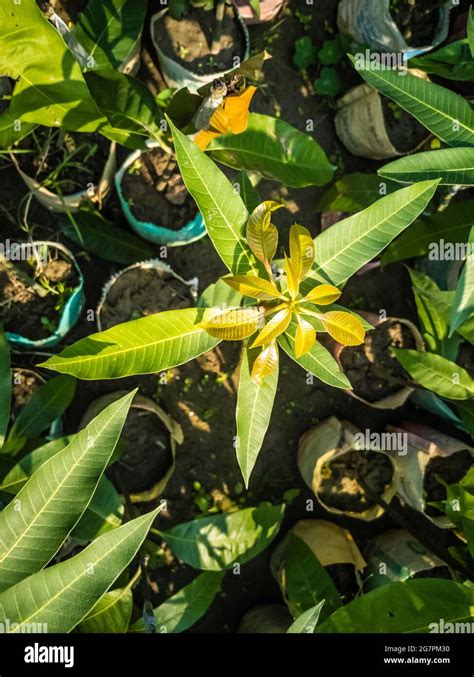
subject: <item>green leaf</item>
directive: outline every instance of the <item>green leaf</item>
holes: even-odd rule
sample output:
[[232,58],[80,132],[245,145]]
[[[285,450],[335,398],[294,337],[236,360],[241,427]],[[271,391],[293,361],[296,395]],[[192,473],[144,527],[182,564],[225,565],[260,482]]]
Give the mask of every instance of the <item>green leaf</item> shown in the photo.
[[416,68],[421,70],[428,74],[434,74],[447,79],[461,81],[470,81],[474,79],[474,63],[469,45],[469,41],[465,38],[446,45],[438,50],[412,59],[408,63],[409,68]]
[[321,611],[326,600],[322,600],[321,602],[307,610],[303,613],[295,620],[287,631],[288,634],[313,634],[318,623]]
[[32,575],[0,594],[0,609],[4,618],[9,618],[10,622],[20,624],[13,632],[21,632],[21,627],[29,623],[38,623],[47,624],[48,632],[69,632],[83,620],[136,554],[161,506],[155,510],[131,521],[116,529],[101,536],[81,552],[72,558]]
[[162,136],[159,124],[161,117],[161,111],[149,89],[137,79],[119,72],[110,70],[89,71],[84,74],[89,90],[97,106],[113,128],[122,132],[130,133],[154,140],[160,141]]
[[315,633],[342,633],[346,632],[373,633],[400,633],[433,632],[442,620],[446,623],[472,621],[474,602],[474,588],[451,581],[438,579],[420,579],[392,583],[370,592],[354,600],[334,613],[330,618],[316,628]]
[[118,588],[111,591],[107,592],[100,598],[86,618],[80,622],[77,628],[81,633],[126,633],[128,629],[133,609],[133,597],[130,584],[123,588]]
[[340,369],[336,361],[332,356],[327,349],[322,346],[317,340],[309,352],[298,358],[295,355],[295,347],[297,323],[292,320],[286,332],[278,338],[278,342],[282,349],[298,364],[308,373],[314,376],[323,382],[337,388],[351,388],[350,382]]
[[474,148],[453,148],[424,152],[406,156],[384,166],[378,171],[379,175],[401,183],[408,183],[439,178],[441,185],[474,185]]
[[339,74],[335,68],[327,66],[322,66],[319,77],[314,82],[314,88],[317,93],[323,96],[336,96],[341,91],[343,84]]
[[[74,537],[85,540],[91,540],[99,534],[116,527],[120,526],[122,520],[123,508],[120,496],[114,486],[106,477],[102,475],[90,503],[71,533]],[[23,457],[7,474],[0,485],[0,492],[12,496],[16,495],[40,466],[72,442],[73,437],[61,437],[53,440],[35,449]]]
[[370,63],[367,68],[363,68],[358,71],[368,84],[377,89],[384,95],[390,98],[411,114],[430,131],[447,144],[454,146],[474,145],[474,113],[468,101],[460,95],[433,83],[410,74],[392,70],[370,70]]
[[375,174],[369,174],[356,173],[346,175],[337,180],[321,197],[316,207],[317,212],[328,210],[346,212],[351,213],[359,211],[368,207],[381,197],[391,193],[398,188],[397,184],[391,181],[382,180]]
[[0,450],[4,443],[9,423],[11,402],[12,384],[12,378],[10,366],[10,357],[9,346],[2,327],[0,324]]
[[48,359],[42,366],[86,380],[108,379],[131,375],[153,373],[171,368],[189,361],[216,346],[220,342],[197,325],[202,319],[203,309],[187,308],[178,310],[166,311],[115,326],[103,332],[90,335]]
[[197,302],[198,307],[206,307],[210,308],[215,307],[226,307],[230,308],[235,307],[239,307],[242,301],[243,295],[231,287],[221,278],[217,282],[209,285],[202,293]]
[[474,310],[474,256],[472,252],[467,257],[456,288],[454,302],[452,308],[450,322],[450,335],[460,327],[468,318],[473,316]]
[[240,134],[227,133],[213,140],[207,150],[213,159],[231,167],[255,172],[268,179],[278,181],[287,186],[297,188],[314,185],[320,186],[329,182],[334,174],[334,168],[317,142],[308,134],[301,132],[282,120],[261,114],[251,113],[249,116],[247,130]]
[[[310,276],[316,279],[321,276],[325,276],[336,286],[342,284],[365,264],[380,254],[387,245],[420,215],[434,195],[438,181],[425,181],[402,189],[380,199],[368,208],[337,223],[315,238],[315,263]],[[306,293],[307,280],[302,286]]]
[[278,565],[281,569],[284,581],[284,596],[292,615],[296,618],[322,601],[326,601],[322,615],[322,620],[330,616],[335,610],[341,606],[341,598],[331,578],[307,544],[300,538],[290,531],[277,551],[279,559]]
[[172,122],[168,120],[173,136],[176,156],[185,185],[195,201],[204,219],[207,231],[217,252],[229,270],[235,274],[261,273],[263,268],[252,253],[246,242],[245,229],[249,214],[241,197],[230,182],[210,158],[198,148],[194,142],[179,131]]
[[250,364],[249,360],[249,351],[245,350],[240,372],[236,411],[237,437],[238,444],[236,448],[237,458],[246,487],[248,487],[250,476],[254,467],[269,425],[278,383],[278,366],[258,384],[251,379],[251,364],[260,350],[250,351]]
[[104,260],[127,265],[153,257],[155,252],[148,244],[128,231],[115,225],[102,217],[99,212],[84,210],[60,218],[59,223],[62,231],[68,238],[88,252]]
[[[224,572],[202,572],[191,583],[180,590],[158,607],[154,609],[154,616],[156,632],[161,633],[181,633],[196,623],[205,613],[220,590]],[[146,632],[144,620],[140,619],[130,627],[130,632]]]
[[242,170],[234,178],[233,185],[239,187],[239,193],[250,215],[261,203],[261,199],[257,191],[253,186],[247,173]]
[[34,0],[22,0],[21,3],[1,3],[0,8],[0,73],[17,81],[8,110],[0,116],[0,130],[12,129],[14,122],[20,119],[22,123],[34,123],[49,126],[61,126],[65,129],[88,132],[97,130],[104,123],[104,119],[90,95],[79,65],[58,32],[44,17]]
[[441,292],[435,282],[421,272],[409,269],[419,319],[422,325],[424,339],[430,351],[437,353],[450,360],[455,360],[458,351],[460,336],[448,337],[449,327],[446,317],[444,304],[440,300]]
[[413,350],[391,349],[393,354],[415,382],[444,398],[456,400],[465,400],[474,397],[474,381],[469,375],[467,371],[455,363],[435,354]]
[[257,508],[248,508],[231,513],[223,513],[202,518],[181,524],[162,534],[162,536],[176,557],[191,567],[211,571],[219,571],[231,568],[234,563],[243,564],[257,556],[272,542],[279,530],[285,509],[285,505],[272,505],[268,503],[262,503]]
[[147,7],[147,0],[89,0],[86,9],[80,14],[78,22],[72,32],[87,52],[94,60],[98,69],[104,69],[111,68],[117,70],[130,58],[139,40]]
[[309,36],[304,36],[295,40],[295,50],[293,56],[293,62],[299,70],[306,71],[311,65],[315,65],[317,61],[318,50]]
[[474,13],[471,5],[469,12],[468,18],[467,31],[468,39],[472,57],[474,58]]
[[17,495],[16,500],[8,505],[0,514],[0,530],[2,537],[0,552],[0,590],[4,590],[34,573],[47,564],[58,550],[85,510],[118,440],[134,393],[127,395],[108,407],[83,430],[76,435],[68,446],[43,463]]
[[462,420],[464,426],[466,430],[474,441],[474,402],[470,401],[468,402],[456,402],[456,408]]
[[445,210],[429,216],[424,216],[417,220],[414,225],[393,242],[391,246],[385,251],[382,257],[382,264],[384,265],[405,259],[427,254],[430,250],[430,245],[442,239],[447,243],[462,243],[467,241],[470,229],[474,223],[474,200],[465,200],[451,205]]
[[12,454],[17,453],[24,445],[28,439],[33,439],[50,426],[53,421],[60,417],[71,402],[75,394],[76,384],[74,379],[68,376],[59,376],[53,378],[38,388],[16,419],[10,431],[6,444],[6,450]]

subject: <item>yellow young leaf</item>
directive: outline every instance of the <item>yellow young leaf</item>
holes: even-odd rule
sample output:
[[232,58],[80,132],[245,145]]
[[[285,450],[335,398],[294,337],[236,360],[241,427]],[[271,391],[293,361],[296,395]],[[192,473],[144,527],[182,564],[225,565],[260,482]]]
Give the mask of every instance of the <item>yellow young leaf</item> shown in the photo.
[[295,336],[295,356],[298,358],[310,351],[314,344],[316,339],[316,332],[312,325],[308,322],[298,315],[298,324]]
[[321,284],[310,291],[303,300],[318,305],[328,305],[337,301],[340,297],[342,292],[334,286],[329,284]]
[[258,384],[262,382],[262,380],[271,374],[278,365],[278,349],[275,341],[272,341],[266,348],[262,350],[255,360],[252,368],[251,377],[254,382]]
[[314,243],[310,232],[304,227],[295,223],[290,229],[289,239],[290,249],[290,257],[293,270],[299,282],[305,277],[311,268],[314,260],[315,252]]
[[266,267],[270,272],[270,264],[275,254],[278,242],[278,232],[275,226],[271,222],[271,212],[284,206],[273,201],[265,201],[253,211],[249,218],[246,231],[247,237],[247,243],[254,254]]
[[195,142],[201,150],[205,150],[212,140],[230,131],[236,134],[241,133],[247,128],[250,102],[256,90],[255,86],[249,86],[242,94],[228,95],[215,111],[210,120],[208,129],[204,129],[198,132],[194,139]]
[[251,347],[258,347],[269,343],[285,331],[290,323],[292,312],[291,308],[287,307],[276,313],[269,321],[261,331],[253,343]]
[[199,325],[212,336],[225,340],[240,340],[249,337],[258,329],[262,316],[261,311],[257,308],[241,308],[227,309],[213,308],[206,311],[204,319]]
[[296,271],[294,270],[291,259],[290,260],[285,253],[285,265],[287,285],[288,290],[292,299],[295,299],[298,294],[299,288],[299,278]]
[[321,320],[326,330],[333,339],[344,345],[351,346],[358,345],[364,342],[365,332],[364,328],[360,320],[353,315],[347,312],[337,311],[332,311],[321,316]]
[[273,283],[256,276],[246,275],[238,275],[236,276],[227,276],[222,279],[231,287],[244,295],[264,301],[272,300],[276,298],[284,298],[284,297]]

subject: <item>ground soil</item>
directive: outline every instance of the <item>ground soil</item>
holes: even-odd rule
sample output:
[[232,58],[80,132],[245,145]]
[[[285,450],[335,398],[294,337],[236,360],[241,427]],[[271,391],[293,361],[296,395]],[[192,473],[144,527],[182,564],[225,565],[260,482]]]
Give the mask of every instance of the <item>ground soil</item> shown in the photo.
[[12,373],[12,407],[11,409],[12,417],[15,418],[23,408],[30,400],[33,395],[44,382],[44,381],[40,375],[32,371],[24,369],[17,369],[13,368]]
[[440,482],[438,478],[447,484],[454,484],[460,481],[464,476],[472,465],[474,461],[469,451],[466,449],[448,457],[435,457],[430,460],[426,468],[424,479],[425,500],[427,504],[426,509],[427,514],[432,516],[444,514],[439,509],[428,504],[432,502],[441,502],[446,500],[446,487]]
[[[68,132],[64,134],[59,129],[38,127],[35,131],[20,142],[19,150],[23,151],[16,154],[17,161],[23,172],[40,183],[47,181],[46,187],[53,192],[65,196],[86,190],[91,183],[97,186],[99,182],[107,160],[109,149],[109,143],[103,136],[94,133],[86,134],[75,134]],[[54,178],[50,176],[62,163],[66,163]]]
[[138,161],[132,165],[124,175],[122,181],[122,190],[124,198],[128,203],[133,214],[140,221],[151,223],[176,231],[181,229],[196,216],[197,210],[196,204],[186,189],[174,157],[158,148],[142,155]]
[[449,568],[445,566],[438,566],[431,569],[427,569],[416,573],[410,577],[411,579],[434,578],[451,579],[452,577],[450,574]]
[[425,141],[429,134],[424,126],[419,123],[416,119],[393,102],[382,96],[382,108],[385,120],[387,133],[392,144],[402,154],[408,153],[413,151]]
[[[300,519],[326,519],[349,529],[362,552],[377,535],[399,525],[386,514],[371,523],[329,514],[318,504],[298,472],[296,458],[298,439],[308,428],[332,415],[349,420],[360,428],[382,433],[388,423],[395,425],[403,420],[420,421],[469,442],[468,438],[438,418],[414,407],[411,402],[394,411],[373,410],[340,390],[328,387],[316,379],[309,383],[305,373],[283,354],[281,358],[281,375],[269,429],[250,480],[249,491],[245,490],[233,447],[240,344],[225,341],[216,350],[171,371],[168,385],[162,385],[158,374],[106,381],[77,381],[76,395],[64,418],[64,433],[73,433],[91,401],[116,390],[138,388],[142,394],[156,400],[183,427],[184,443],[177,448],[176,469],[163,495],[168,505],[155,524],[162,531],[205,514],[195,486],[198,481],[218,510],[257,505],[261,501],[283,502],[289,489],[299,492],[287,507],[281,530],[273,543],[261,555],[242,566],[240,576],[227,571],[221,590],[209,610],[188,632],[195,633],[235,633],[243,614],[257,604],[282,604],[281,592],[270,572],[270,557],[278,543]],[[265,81],[252,100],[252,111],[282,118],[301,131],[307,131],[307,120],[314,122],[309,132],[338,166],[338,175],[359,171],[376,172],[381,163],[351,156],[338,140],[333,127],[334,101],[314,95],[292,63],[295,40],[307,34],[318,46],[335,31],[338,0],[326,0],[309,7],[304,0],[293,0],[274,24],[250,27],[253,50],[269,49],[273,57],[265,65]],[[383,308],[389,316],[417,320],[409,276],[403,265],[395,264],[352,278],[345,287],[340,303],[347,307],[378,312]],[[327,187],[292,189],[263,179],[257,187],[262,198],[285,202],[288,210],[279,210],[275,218],[280,234],[279,257],[287,246],[289,228],[294,221],[306,225],[315,237],[321,228],[314,206]],[[149,566],[150,585],[147,594],[137,585],[135,600],[136,614],[140,613],[146,596],[155,607],[194,579],[197,571],[179,562],[154,535],[146,543],[158,553]],[[207,237],[185,247],[168,249],[166,261],[186,280],[198,274],[200,292],[226,270]],[[0,159],[1,237],[20,238],[18,206],[27,191],[15,169]],[[76,254],[85,277],[86,311],[93,311],[98,305],[104,283],[122,267],[106,263],[64,240]],[[435,545],[455,545],[455,538],[395,498],[390,506],[403,514],[412,527]],[[35,230],[35,236],[58,237],[50,213],[33,200],[27,221]],[[84,312],[79,322],[54,353],[97,330],[93,313]],[[116,197],[112,194],[103,214],[121,228],[129,230]],[[341,72],[345,89],[359,83],[361,78],[348,65]],[[21,365],[31,367],[45,358],[24,353],[17,357]],[[149,0],[149,16],[163,8],[157,0]],[[296,15],[296,10],[311,18],[307,31]],[[143,65],[138,76],[148,83],[152,77]],[[144,43],[150,55],[155,51],[145,30]],[[143,513],[157,505],[157,501],[137,507]],[[159,89],[165,86],[157,80],[152,83]],[[235,173],[224,168],[225,173],[232,177]]]
[[353,599],[358,594],[360,587],[357,581],[354,565],[348,563],[344,564],[340,563],[338,564],[329,565],[325,567],[341,597],[343,603],[347,603]]
[[445,0],[416,0],[416,3],[409,0],[391,0],[390,5],[390,11],[393,18],[405,39],[408,45],[413,47],[430,45],[435,37],[435,33],[438,26],[440,13],[440,7],[445,4]]
[[318,496],[323,503],[331,507],[344,511],[357,512],[363,512],[373,506],[374,502],[368,497],[359,480],[364,483],[377,494],[381,496],[390,483],[393,476],[393,467],[387,456],[381,453],[355,450],[342,455],[336,459],[325,464],[322,468],[321,474],[322,478],[318,491]]
[[152,268],[141,268],[135,267],[122,274],[113,284],[108,293],[100,314],[102,328],[106,329],[117,324],[149,315],[166,310],[185,308],[195,304],[189,287],[169,273]]
[[235,57],[242,59],[245,48],[244,38],[242,28],[235,18],[235,14],[231,6],[226,6],[221,35],[221,48],[219,54],[211,55],[212,38],[214,26],[214,11],[192,8],[188,15],[178,20],[173,18],[169,12],[159,21],[155,25],[155,40],[164,54],[194,73],[201,74],[218,73],[233,67]]
[[120,438],[125,441],[127,448],[119,460],[107,471],[110,478],[122,493],[130,493],[143,491],[149,489],[163,478],[172,463],[172,458],[169,434],[164,425],[156,414],[135,407],[131,409],[128,415]]
[[409,328],[397,321],[387,320],[366,334],[365,342],[362,346],[348,347],[344,348],[339,356],[343,369],[350,381],[356,394],[369,402],[376,402],[396,392],[406,384],[407,376],[400,364],[389,352],[390,347],[409,349],[415,348],[415,340]]
[[[49,261],[42,269],[36,271],[25,261],[15,262],[15,268],[6,268],[4,264],[0,264],[0,320],[4,325],[6,331],[18,334],[33,340],[43,339],[50,335],[57,325],[59,312],[56,308],[61,295],[53,293],[46,293],[43,297],[44,288],[39,284],[40,280],[45,280],[51,287],[61,282],[71,291],[77,286],[79,280],[77,272],[72,264],[65,260],[58,258]],[[23,273],[27,275],[29,279],[23,277]],[[70,292],[65,292],[68,297]]]

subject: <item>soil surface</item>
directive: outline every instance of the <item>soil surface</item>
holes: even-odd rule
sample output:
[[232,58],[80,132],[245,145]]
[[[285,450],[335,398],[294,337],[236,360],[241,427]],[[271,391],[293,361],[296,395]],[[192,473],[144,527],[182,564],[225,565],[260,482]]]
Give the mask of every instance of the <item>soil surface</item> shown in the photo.
[[101,135],[93,133],[89,134],[76,134],[53,128],[38,127],[33,133],[21,141],[18,147],[21,152],[16,154],[16,158],[22,171],[30,177],[41,183],[52,192],[64,196],[87,190],[90,184],[97,186],[102,175],[109,152],[109,142]]
[[120,438],[126,442],[127,449],[118,461],[111,466],[107,473],[120,492],[125,493],[132,493],[147,490],[163,478],[172,463],[172,457],[169,433],[156,414],[132,406],[128,415]]
[[390,483],[393,476],[393,466],[387,456],[381,453],[353,450],[327,463],[322,467],[321,476],[321,481],[318,491],[318,496],[323,503],[329,506],[343,511],[362,512],[372,507],[374,503],[367,495],[361,484],[360,480],[376,493],[381,496]]
[[202,75],[220,72],[234,67],[234,58],[242,59],[245,49],[245,43],[242,28],[236,19],[233,8],[227,4],[222,25],[220,52],[216,55],[211,54],[211,49],[215,19],[215,11],[192,8],[189,14],[178,20],[173,18],[169,12],[159,21],[155,22],[155,40],[163,53],[191,71]]
[[445,4],[445,0],[416,0],[416,2],[408,0],[390,0],[390,12],[395,22],[400,30],[408,45],[415,47],[420,46],[425,46],[431,44],[434,38],[439,22],[441,6]]
[[387,133],[392,144],[399,152],[403,154],[411,152],[418,148],[427,138],[429,134],[424,126],[419,123],[416,119],[393,102],[382,96],[381,98]]
[[45,338],[55,331],[60,313],[67,299],[78,284],[79,280],[77,272],[71,263],[60,258],[56,258],[49,261],[46,265],[36,269],[27,262],[23,261],[7,263],[0,261],[0,322],[3,322],[6,331],[24,336],[29,339],[36,340]]
[[409,578],[411,579],[433,578],[452,579],[452,577],[450,574],[449,568],[445,566],[438,566],[431,569],[427,569],[423,571],[418,572]]
[[195,304],[189,287],[169,273],[152,268],[132,268],[118,277],[108,292],[103,306],[100,315],[102,329],[106,329],[117,324],[167,310],[185,308]]
[[181,229],[196,216],[197,210],[196,204],[186,189],[174,157],[157,148],[147,153],[142,154],[140,158],[130,166],[123,176],[122,185],[123,196],[128,203],[133,214],[137,219],[144,222],[153,223],[162,227],[177,231]]
[[397,360],[391,356],[389,351],[390,347],[409,349],[416,347],[414,336],[407,326],[397,321],[387,320],[367,333],[364,344],[353,347],[345,347],[340,354],[340,359],[343,369],[351,383],[356,394],[369,402],[376,402],[396,392],[406,384],[407,374]]
[[424,486],[426,506],[426,513],[431,516],[440,515],[444,514],[436,506],[427,505],[432,502],[437,503],[446,500],[446,488],[438,479],[447,484],[454,484],[460,481],[474,463],[474,460],[467,449],[456,453],[448,457],[435,457],[430,460],[426,468],[424,480]]
[[30,370],[18,369],[12,368],[12,406],[11,413],[13,418],[15,418],[29,401],[44,381],[40,375]]
[[346,604],[356,597],[359,591],[360,587],[357,581],[354,565],[348,563],[341,563],[337,564],[329,565],[325,567],[341,597],[344,604]]

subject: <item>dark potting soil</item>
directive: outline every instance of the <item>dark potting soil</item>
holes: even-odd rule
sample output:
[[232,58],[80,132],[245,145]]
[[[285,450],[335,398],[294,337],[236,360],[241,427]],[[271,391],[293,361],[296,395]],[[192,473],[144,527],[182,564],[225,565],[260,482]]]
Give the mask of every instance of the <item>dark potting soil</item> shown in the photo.
[[364,344],[353,347],[346,347],[341,351],[340,358],[343,369],[351,383],[355,393],[369,402],[376,402],[398,391],[405,383],[408,377],[401,365],[389,352],[390,347],[411,349],[416,347],[415,339],[409,328],[405,325],[393,320],[387,320],[367,333]]
[[178,20],[174,19],[169,12],[159,21],[155,23],[155,33],[154,38],[163,53],[191,71],[198,74],[210,74],[224,71],[234,67],[236,57],[242,59],[245,49],[244,38],[241,26],[237,22],[233,8],[227,4],[222,25],[220,52],[216,55],[211,54],[212,39],[215,22],[215,14],[213,10],[206,11],[200,8],[193,8],[188,15]]
[[445,566],[438,566],[431,569],[427,569],[416,573],[409,578],[413,579],[434,578],[448,579],[452,578],[450,574],[449,568]]
[[457,364],[466,370],[473,379],[474,377],[474,346],[464,341],[460,346],[457,358],[456,360]]
[[366,494],[358,479],[360,479],[374,492],[378,495],[382,495],[393,478],[393,467],[387,456],[381,453],[353,450],[324,465],[322,471],[322,480],[318,490],[318,496],[323,503],[329,506],[343,511],[362,512],[372,507],[374,503]]
[[32,371],[24,369],[13,370],[12,379],[12,416],[14,419],[28,402],[29,402],[33,395],[44,382],[42,378],[39,375]]
[[[26,261],[15,262],[14,267],[7,267],[4,262],[0,262],[0,322],[3,322],[5,330],[9,332],[19,334],[31,340],[39,340],[47,337],[56,329],[59,315],[67,299],[79,282],[77,271],[71,263],[61,258],[52,259],[43,267],[37,271]],[[41,281],[56,291],[56,294],[41,285]]]
[[134,216],[140,221],[153,223],[162,227],[177,231],[181,229],[196,216],[197,208],[195,203],[185,186],[175,159],[172,155],[165,153],[160,147],[142,155],[125,173],[122,180],[122,192]]
[[166,271],[162,271],[152,268],[143,268],[135,267],[122,274],[113,284],[107,294],[100,316],[102,329],[106,329],[120,323],[146,316],[166,310],[187,308],[195,305],[189,287]]
[[108,472],[110,478],[121,492],[131,493],[147,490],[163,478],[172,463],[172,457],[169,434],[166,428],[156,414],[132,406],[127,418],[120,438],[126,442],[126,451],[118,461],[112,465]]
[[428,505],[428,503],[435,502],[441,502],[445,500],[447,494],[445,486],[438,481],[438,477],[448,484],[455,484],[461,480],[473,464],[474,460],[467,449],[458,452],[448,457],[434,457],[428,463],[424,478],[424,486],[426,506],[426,513],[431,516],[438,516],[444,514],[434,506]]
[[337,564],[329,565],[324,567],[331,578],[342,599],[343,603],[346,604],[353,599],[358,594],[360,587],[357,581],[354,565],[347,563],[339,563]]
[[445,0],[416,0],[416,2],[408,0],[390,0],[390,12],[397,26],[401,32],[408,45],[415,47],[428,45],[432,43],[439,22],[441,6],[445,4]]
[[417,120],[395,103],[382,96],[381,98],[384,117],[388,136],[392,144],[400,153],[404,154],[414,150],[427,139],[429,133],[424,126],[420,124]]
[[22,151],[15,156],[23,172],[40,183],[45,182],[45,187],[55,193],[67,196],[87,189],[91,183],[97,187],[106,163],[109,151],[109,143],[102,135],[95,133],[76,134],[58,129],[40,127],[20,142],[18,148]]

